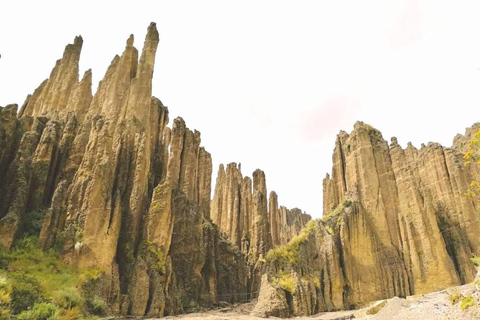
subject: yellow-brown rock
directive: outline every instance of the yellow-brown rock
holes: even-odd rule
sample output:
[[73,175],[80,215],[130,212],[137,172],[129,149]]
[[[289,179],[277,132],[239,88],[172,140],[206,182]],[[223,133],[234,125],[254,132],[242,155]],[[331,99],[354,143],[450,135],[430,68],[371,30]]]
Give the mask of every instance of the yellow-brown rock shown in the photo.
[[207,152],[202,146],[199,150],[198,161],[198,202],[203,214],[206,219],[210,219],[211,188],[212,166],[212,158],[209,152]]
[[[0,186],[6,175],[9,165],[13,160],[18,149],[23,132],[23,130],[16,116],[18,106],[14,104],[15,105],[9,105],[4,108],[0,107]],[[0,200],[2,197],[0,194]]]
[[10,249],[19,238],[33,231],[25,230],[31,210],[45,214],[41,230],[36,230],[39,236],[39,247],[45,250],[60,246],[63,260],[80,268],[93,267],[99,269],[103,274],[92,286],[91,295],[106,300],[111,310],[117,314],[156,317],[180,312],[191,306],[211,306],[218,301],[241,302],[251,297],[248,289],[250,273],[245,256],[227,240],[219,229],[209,221],[212,166],[212,157],[200,144],[200,132],[188,129],[181,117],[174,120],[173,129],[168,128],[168,110],[159,99],[152,97],[152,80],[155,54],[160,39],[154,22],[148,28],[141,56],[133,45],[133,36],[129,36],[123,55],[114,57],[93,98],[91,91],[92,74],[89,69],[78,82],[78,65],[82,39],[78,36],[73,44],[67,46],[62,59],[58,61],[50,76],[26,100],[19,115],[15,104],[0,109],[0,247]]
[[34,155],[47,121],[44,117],[39,117],[34,120],[31,130],[24,133],[21,140],[15,157],[10,164],[0,185],[0,193],[2,196],[0,199],[0,246],[4,249],[10,249],[14,242],[21,236],[23,225],[25,223],[28,206],[31,195],[30,190],[32,183],[32,163]]
[[469,142],[480,129],[480,122],[476,122],[478,123],[474,123],[471,127],[467,127],[464,134],[458,134],[454,137],[453,141],[452,148],[462,153],[465,153]]
[[[295,277],[290,280],[296,284],[290,300],[295,315],[308,315],[315,312],[359,307],[368,302],[399,296],[427,293],[472,281],[475,275],[475,269],[469,260],[472,254],[478,254],[479,230],[476,218],[478,203],[466,196],[470,181],[476,177],[478,165],[464,166],[462,153],[455,149],[449,149],[435,143],[430,143],[418,150],[410,144],[404,151],[393,137],[390,147],[377,130],[359,121],[350,135],[342,131],[337,138],[333,158],[332,176],[327,175],[324,181],[324,217],[283,248],[274,250],[267,255],[268,271],[271,277],[279,279],[287,274],[303,275],[301,282]],[[461,146],[462,137],[456,137],[456,143]],[[282,252],[291,252],[286,257]],[[274,199],[270,206],[275,206]]]
[[58,233],[64,228],[66,217],[66,205],[68,185],[66,180],[62,180],[58,185],[53,196],[51,206],[48,211],[44,218],[42,228],[40,232],[39,239],[39,244],[42,249],[46,250],[53,247],[53,246],[57,240]]
[[259,303],[256,304],[254,309],[252,313],[256,316],[265,317],[275,316],[274,317],[286,318],[290,316],[290,312],[289,307],[287,303],[285,293],[282,289],[273,287],[268,280],[267,275],[263,275],[261,279],[261,290],[260,288],[261,295],[259,298]]
[[275,192],[270,192],[270,196],[268,200],[265,175],[263,171],[257,169],[253,174],[253,184],[251,178],[242,176],[240,164],[230,163],[225,169],[221,164],[219,168],[213,199],[211,203],[211,218],[229,238],[233,244],[240,248],[242,252],[250,257],[251,262],[255,264],[256,260],[274,246],[285,243],[298,234],[311,217],[298,209],[289,210],[284,207],[278,207],[278,198]]
[[[62,58],[58,60],[47,81],[43,82],[28,101],[20,115],[36,116],[43,115],[55,110],[60,111],[65,110],[70,98],[78,84],[79,62],[83,41],[82,37],[76,37],[73,44],[67,45]],[[89,97],[83,97],[85,100]]]
[[264,255],[268,250],[272,248],[272,241],[270,231],[270,222],[268,219],[267,194],[266,185],[266,180],[264,172],[258,169],[253,174],[253,198],[252,221],[250,249],[250,254],[254,257],[259,257]]
[[32,167],[31,198],[27,210],[29,211],[35,208],[44,207],[48,206],[54,190],[55,176],[54,172],[55,168],[55,159],[58,153],[58,149],[61,137],[62,129],[62,125],[59,121],[49,120],[46,125],[36,149],[32,161]]
[[[192,308],[211,307],[221,301],[236,303],[255,299],[258,288],[265,288],[260,297],[274,297],[281,309],[272,311],[271,315],[308,315],[319,311],[353,308],[373,300],[428,292],[473,280],[475,272],[469,256],[480,253],[479,232],[476,220],[479,203],[464,196],[471,181],[480,179],[480,166],[463,166],[462,151],[478,125],[456,138],[452,149],[431,143],[418,150],[409,145],[404,151],[393,138],[390,147],[375,128],[359,122],[352,133],[340,132],[334,149],[332,174],[324,180],[324,219],[309,223],[310,217],[299,209],[288,209],[280,205],[276,193],[272,192],[268,199],[265,172],[256,169],[251,178],[242,176],[240,165],[233,163],[219,168],[213,201],[211,197],[212,156],[201,146],[200,132],[188,128],[180,116],[168,128],[169,112],[159,99],[152,97],[152,78],[159,37],[154,22],[148,29],[141,56],[134,46],[133,36],[128,37],[123,55],[114,57],[94,96],[91,91],[92,73],[88,69],[79,82],[79,58],[83,41],[79,36],[68,46],[49,77],[29,96],[18,114],[16,104],[0,109],[0,250],[10,250],[23,236],[38,235],[40,249],[59,248],[63,260],[80,268],[92,267],[101,271],[101,275],[92,286],[92,296],[103,298],[115,314],[156,317],[175,314]],[[41,230],[31,228],[30,216],[44,216]],[[274,285],[259,285],[265,271]]]
[[303,212],[299,208],[289,209],[283,206],[278,207],[278,196],[273,190],[269,197],[269,211],[270,231],[272,238],[272,245],[276,246],[288,243],[293,238],[299,234],[300,232],[311,219],[310,215]]

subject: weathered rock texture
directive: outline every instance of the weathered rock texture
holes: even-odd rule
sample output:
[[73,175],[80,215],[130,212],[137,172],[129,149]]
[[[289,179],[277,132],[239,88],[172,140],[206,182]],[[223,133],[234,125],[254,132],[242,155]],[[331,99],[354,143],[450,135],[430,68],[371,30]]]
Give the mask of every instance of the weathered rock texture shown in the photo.
[[[76,36],[74,43],[67,46],[62,59],[58,60],[50,76],[29,96],[18,114],[16,104],[0,109],[0,248],[9,250],[23,235],[38,234],[41,249],[60,248],[64,260],[81,268],[97,268],[103,274],[91,287],[96,289],[90,293],[106,300],[114,314],[160,316],[178,313],[187,308],[211,305],[219,301],[238,302],[247,300],[250,273],[245,256],[225,238],[223,234],[210,220],[210,205],[212,162],[211,155],[201,146],[200,132],[189,130],[181,118],[174,119],[172,129],[168,128],[168,110],[159,99],[152,97],[152,80],[156,49],[160,40],[154,23],[149,26],[141,55],[135,47],[133,36],[128,37],[123,55],[114,57],[94,96],[91,91],[92,74],[89,69],[79,81],[78,66],[83,39]],[[31,230],[31,212],[43,219],[41,230]],[[266,197],[263,193],[262,210],[266,208]]]
[[274,247],[286,243],[301,231],[311,217],[297,208],[289,210],[284,207],[278,207],[278,198],[275,192],[271,192],[270,197],[267,198],[266,178],[264,172],[258,169],[253,174],[253,179],[243,176],[241,172],[241,166],[231,162],[226,168],[220,164],[213,199],[211,203],[211,219],[227,237],[235,247],[239,249],[247,259],[248,270],[247,285],[249,294],[248,298],[256,297],[260,288],[262,275],[265,271],[264,260],[265,254]]
[[[470,259],[472,254],[479,254],[480,236],[477,220],[478,202],[466,196],[471,180],[479,180],[478,165],[464,166],[462,153],[456,148],[447,148],[435,143],[430,143],[418,150],[410,144],[403,150],[394,137],[388,145],[379,131],[359,121],[350,135],[342,131],[338,136],[333,157],[332,178],[328,174],[324,181],[324,217],[302,235],[282,248],[274,250],[266,256],[271,281],[280,283],[291,297],[290,302],[292,313],[296,315],[309,315],[317,312],[359,307],[367,302],[393,297],[425,293],[472,281],[475,275],[475,269]],[[456,137],[454,146],[463,140],[468,140],[470,128],[466,137]]]
[[278,205],[278,195],[273,191],[267,200],[266,178],[263,171],[257,169],[253,174],[253,180],[249,177],[243,177],[240,166],[235,163],[229,163],[226,168],[221,164],[218,172],[214,195],[211,206],[211,218],[228,237],[232,243],[238,247],[245,255],[249,256],[250,261],[255,264],[259,257],[264,256],[266,252],[274,247],[288,242],[302,230],[311,217],[297,208],[290,210]]
[[476,132],[477,133],[480,129],[480,122],[476,122],[478,123],[474,123],[471,127],[466,128],[465,133],[464,135],[460,134],[457,134],[454,138],[453,142],[452,149],[455,149],[460,152],[465,153],[468,145],[468,142],[472,140]]
[[[471,180],[480,180],[479,165],[464,166],[462,156],[467,142],[480,125],[469,128],[464,136],[457,136],[452,149],[431,143],[418,150],[410,145],[404,151],[393,137],[390,146],[376,129],[358,122],[353,133],[339,133],[334,151],[332,176],[324,179],[324,219],[314,222],[298,209],[289,210],[278,205],[278,197],[273,191],[268,198],[265,173],[257,169],[251,178],[243,176],[239,166],[233,163],[219,169],[214,197],[211,202],[212,156],[202,147],[200,133],[189,129],[180,117],[168,128],[168,109],[151,94],[155,55],[159,40],[155,24],[150,24],[141,54],[135,49],[133,36],[128,37],[123,55],[114,57],[95,94],[91,92],[92,74],[89,69],[79,80],[79,61],[83,40],[79,36],[67,48],[48,78],[27,98],[19,112],[17,104],[0,108],[0,250],[8,250],[23,236],[38,235],[40,249],[58,249],[65,261],[80,268],[95,268],[102,276],[88,284],[89,294],[105,299],[114,314],[154,317],[178,313],[188,308],[208,307],[220,301],[241,302],[256,296],[256,290],[261,287],[259,310],[272,315],[309,315],[318,311],[352,308],[373,300],[427,292],[471,281],[476,273],[469,257],[480,253],[479,232],[476,213],[480,203],[465,196]],[[270,305],[267,299],[275,299],[275,305]]]
[[269,197],[269,220],[273,247],[285,244],[298,235],[301,231],[311,219],[311,216],[297,208],[289,209],[283,206],[278,207],[278,196],[273,190]]

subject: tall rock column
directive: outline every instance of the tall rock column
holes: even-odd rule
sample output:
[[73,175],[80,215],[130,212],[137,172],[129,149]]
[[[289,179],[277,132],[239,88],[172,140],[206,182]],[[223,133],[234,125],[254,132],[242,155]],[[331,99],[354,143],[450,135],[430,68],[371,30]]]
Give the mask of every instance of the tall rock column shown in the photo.
[[211,216],[213,221],[226,233],[233,244],[240,248],[241,244],[242,236],[244,233],[242,222],[241,207],[244,201],[240,190],[243,179],[239,166],[235,163],[229,163],[225,171],[223,165],[221,165],[217,176],[217,182],[211,208]]
[[420,191],[416,186],[416,180],[411,168],[407,162],[404,151],[393,137],[390,151],[396,183],[398,188],[399,219],[401,228],[403,255],[409,258],[404,260],[411,273],[410,278],[412,289],[416,294],[430,292],[453,286],[459,282],[454,266],[447,252],[444,240],[438,226],[433,202],[429,194],[422,195]]
[[259,257],[264,254],[275,245],[283,244],[289,241],[298,234],[311,218],[299,209],[288,209],[278,206],[278,197],[275,192],[270,192],[270,198],[267,198],[265,175],[262,170],[256,170],[253,175],[253,185],[251,177],[242,177],[241,167],[235,163],[229,163],[226,169],[221,164],[218,172],[214,195],[211,205],[211,220],[216,223],[222,231],[226,233],[234,245],[241,249],[242,253],[249,256],[250,262],[254,265]]
[[198,187],[198,194],[197,198],[204,217],[208,219],[210,218],[211,187],[212,173],[212,158],[210,154],[202,146],[199,151],[198,160],[198,177],[197,181]]
[[480,235],[476,218],[476,209],[473,202],[465,196],[469,187],[468,174],[466,173],[470,168],[463,168],[463,157],[458,153],[434,143],[430,143],[418,150],[417,170],[424,192],[430,194],[434,202],[436,217],[450,255],[459,274],[462,283],[472,281],[475,275],[475,271],[472,267],[469,260],[472,253],[478,253]]
[[[359,121],[350,135],[340,131],[334,152],[332,176],[327,175],[324,181],[324,220],[338,220],[341,243],[338,247],[343,258],[348,297],[347,302],[356,305],[366,300],[399,295],[424,293],[471,281],[475,275],[468,257],[478,249],[479,231],[475,213],[477,204],[465,196],[469,183],[479,166],[464,167],[461,153],[456,150],[445,148],[435,143],[430,143],[418,150],[409,143],[404,151],[394,137],[390,146],[383,139],[379,131]],[[356,209],[347,214],[342,214],[347,206]],[[456,137],[457,144],[461,145],[461,139]]]
[[270,191],[269,202],[269,209],[268,211],[269,215],[270,227],[270,231],[272,239],[272,244],[275,245],[279,245],[280,243],[280,237],[278,228],[281,226],[281,221],[280,212],[278,206],[278,197],[276,193],[272,191],[271,193]]
[[83,41],[82,37],[76,37],[73,44],[67,45],[62,58],[58,60],[48,79],[39,86],[39,87],[29,99],[21,113],[22,115],[37,116],[48,113],[55,110],[64,110],[67,105],[74,88],[78,83],[79,62]]
[[0,203],[0,247],[4,249],[10,249],[13,244],[21,234],[24,222],[25,222],[30,194],[30,189],[32,182],[32,164],[35,152],[45,127],[47,119],[43,118],[35,118],[31,130],[25,133],[22,138],[15,158],[9,167],[4,179],[1,191],[3,196]]
[[265,254],[268,250],[272,248],[272,244],[268,216],[267,196],[265,175],[263,171],[257,169],[253,174],[253,213],[251,249],[250,254],[255,257]]
[[[81,268],[94,267],[101,271],[101,276],[92,283],[91,295],[105,300],[114,313],[138,316],[160,316],[177,313],[192,305],[210,306],[217,300],[240,302],[248,297],[249,272],[245,258],[210,221],[212,157],[200,144],[200,132],[188,129],[181,117],[174,120],[173,129],[167,128],[168,110],[159,99],[152,97],[152,80],[155,55],[159,40],[155,24],[151,24],[148,30],[140,60],[131,35],[121,57],[115,55],[93,98],[91,92],[92,73],[89,69],[78,82],[78,61],[83,40],[78,36],[73,45],[68,45],[62,59],[58,61],[51,74],[26,100],[17,118],[15,105],[0,109],[0,245],[8,250],[16,240],[24,235],[29,210],[45,209],[45,215],[39,237],[39,246],[46,250],[61,244],[61,255],[65,261]],[[238,193],[243,192],[251,207],[251,181],[240,176]],[[251,208],[244,210],[249,218],[230,220],[235,230],[251,225]],[[240,212],[239,201],[235,212]]]
[[[2,187],[8,168],[15,157],[17,151],[23,134],[23,130],[21,125],[17,118],[17,112],[18,106],[14,104],[15,105],[9,105],[4,108],[0,107],[0,188]],[[2,201],[2,195],[0,195],[0,204]]]

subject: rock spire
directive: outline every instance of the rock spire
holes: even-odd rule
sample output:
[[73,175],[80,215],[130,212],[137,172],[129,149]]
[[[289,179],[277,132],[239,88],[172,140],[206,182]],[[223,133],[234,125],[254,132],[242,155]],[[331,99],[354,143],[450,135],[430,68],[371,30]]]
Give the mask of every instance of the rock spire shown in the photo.
[[[333,157],[332,176],[327,175],[323,182],[324,215],[306,230],[301,237],[284,249],[294,253],[294,257],[287,259],[277,249],[267,256],[268,271],[271,281],[288,275],[294,285],[289,294],[294,295],[290,301],[290,308],[295,315],[309,315],[320,311],[335,310],[360,307],[368,302],[392,297],[422,294],[469,282],[475,278],[475,268],[470,259],[472,254],[479,254],[480,237],[477,216],[479,205],[477,201],[466,196],[470,182],[480,178],[478,165],[464,166],[461,150],[465,137],[457,136],[453,148],[446,148],[436,143],[429,143],[418,150],[410,144],[404,150],[393,137],[389,145],[379,131],[364,123],[357,121],[351,134],[342,131],[337,137]],[[474,129],[467,129],[467,136],[471,136]]]

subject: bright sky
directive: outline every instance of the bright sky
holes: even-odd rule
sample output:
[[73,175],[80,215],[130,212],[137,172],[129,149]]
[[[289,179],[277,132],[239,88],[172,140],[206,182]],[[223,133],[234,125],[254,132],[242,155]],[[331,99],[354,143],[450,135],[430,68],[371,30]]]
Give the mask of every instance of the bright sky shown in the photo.
[[148,24],[156,21],[160,36],[154,78],[153,94],[169,107],[171,118],[182,116],[189,127],[202,132],[202,144],[212,153],[214,164],[214,182],[219,163],[241,162],[243,175],[250,175],[257,167],[265,171],[268,189],[278,192],[280,204],[290,207],[299,207],[315,217],[321,216],[322,180],[331,169],[331,159],[336,134],[341,130],[351,131],[356,120],[367,122],[381,131],[386,139],[396,135],[404,147],[410,141],[419,148],[421,142],[435,141],[450,146],[454,135],[479,120],[480,90],[480,6],[479,0],[465,1],[414,0],[394,1],[257,1],[70,1],[4,1],[0,23],[0,106],[22,102],[49,74],[66,45],[80,34],[84,40],[81,62],[81,73],[92,67],[95,87],[115,54],[121,54],[129,35],[134,33],[137,48],[141,49]]

